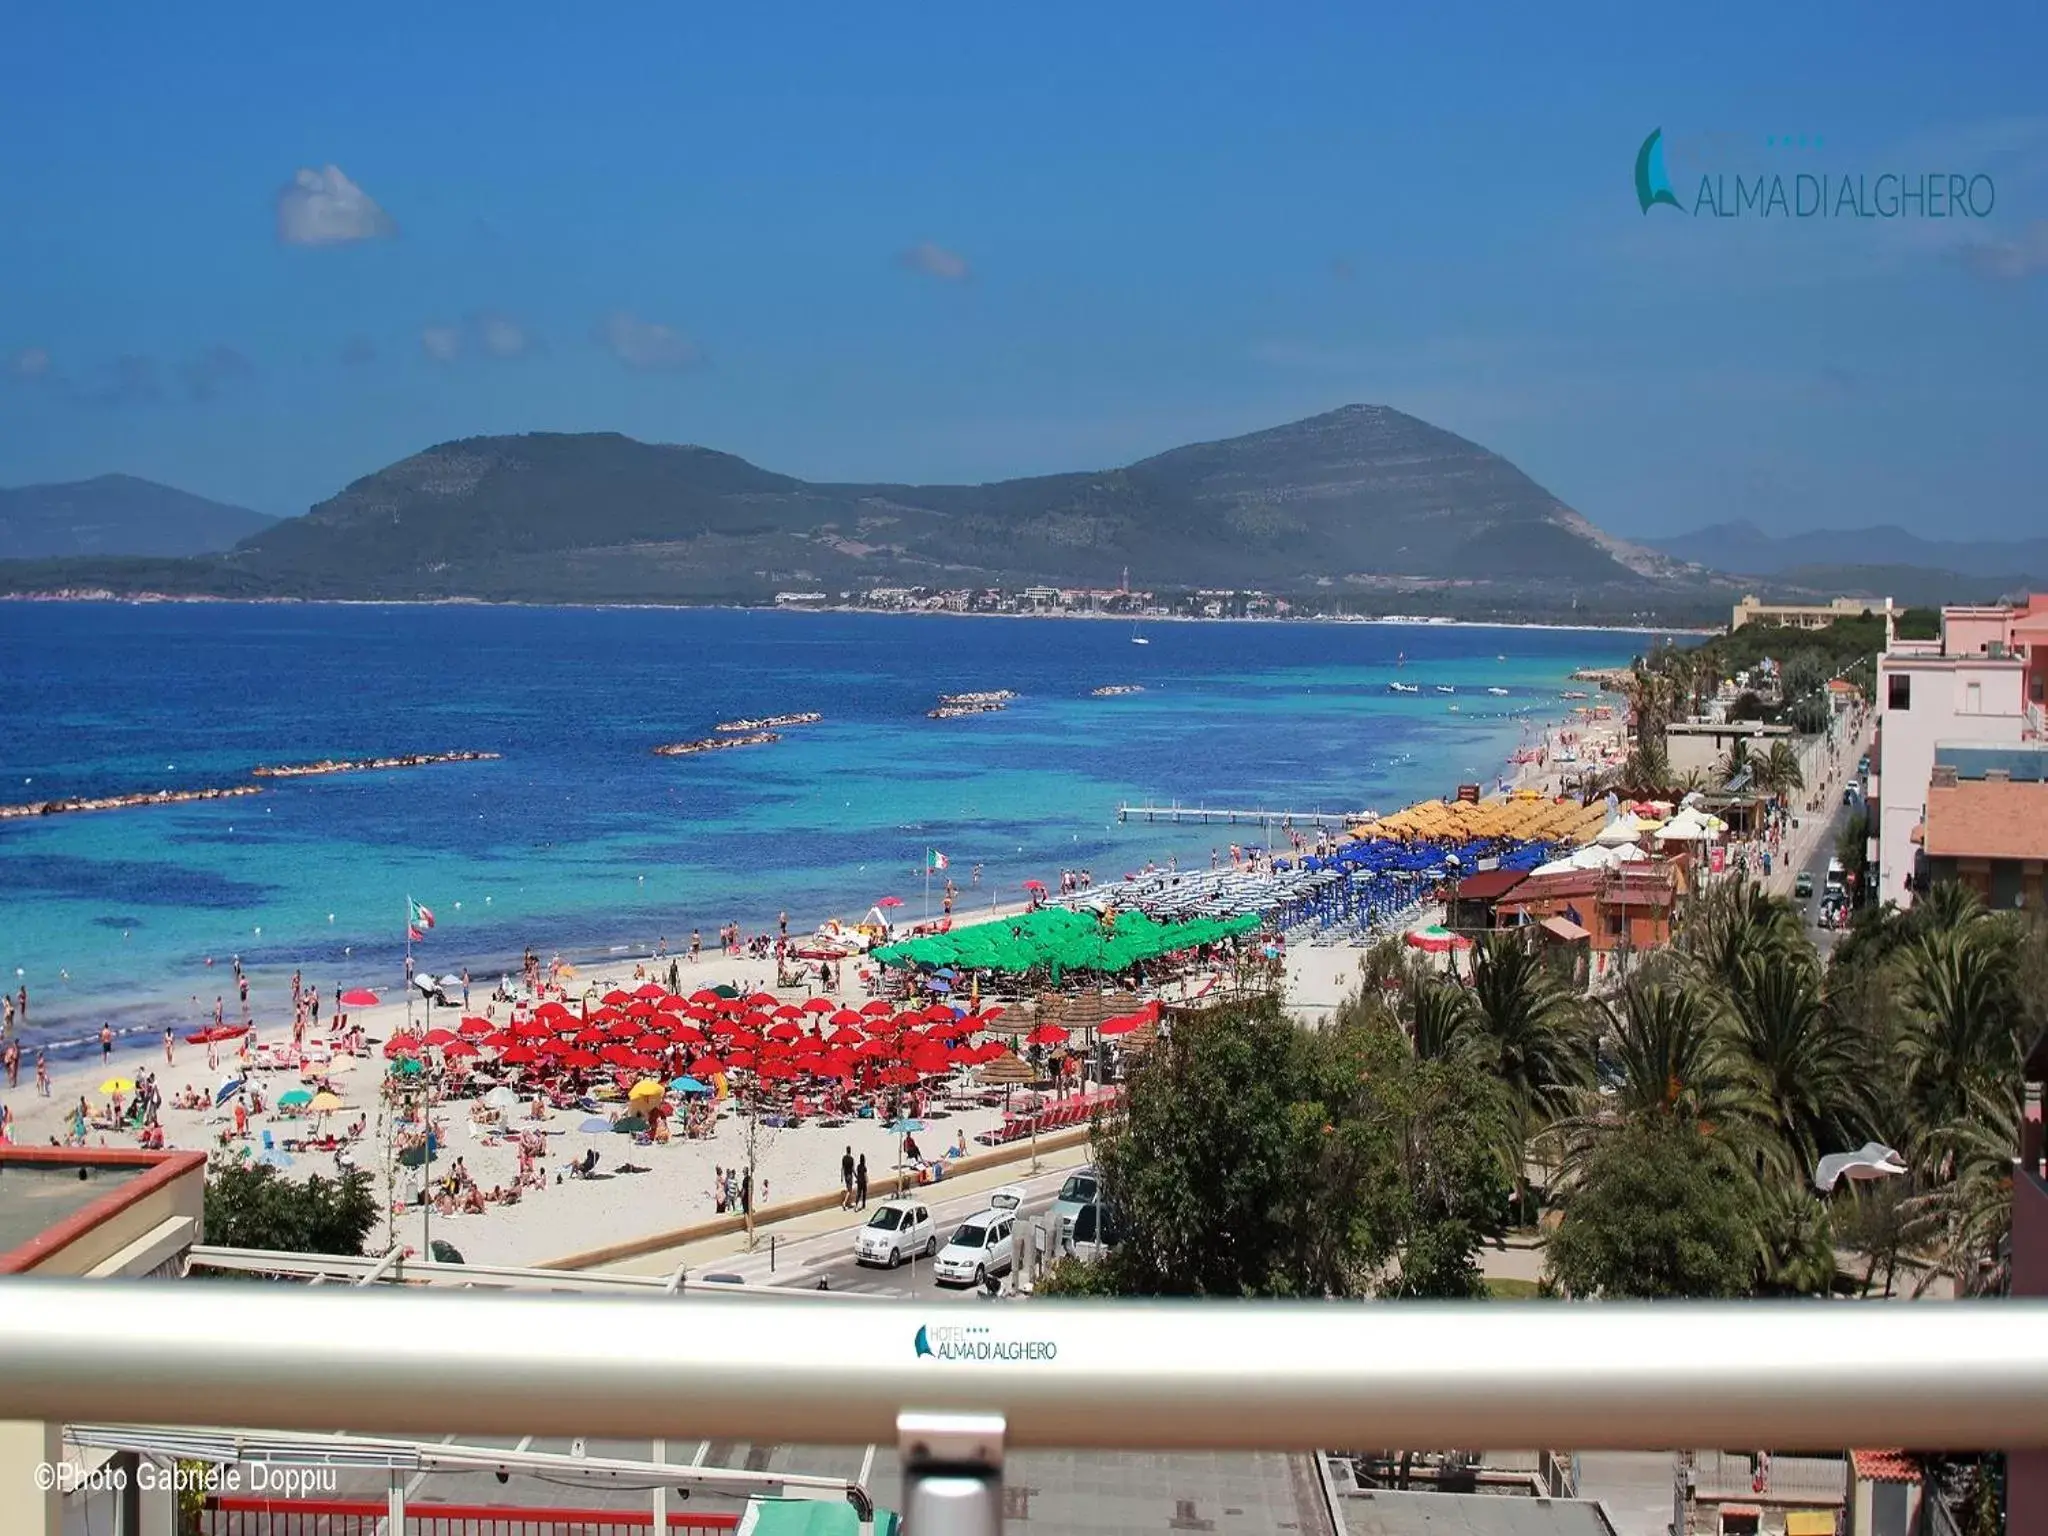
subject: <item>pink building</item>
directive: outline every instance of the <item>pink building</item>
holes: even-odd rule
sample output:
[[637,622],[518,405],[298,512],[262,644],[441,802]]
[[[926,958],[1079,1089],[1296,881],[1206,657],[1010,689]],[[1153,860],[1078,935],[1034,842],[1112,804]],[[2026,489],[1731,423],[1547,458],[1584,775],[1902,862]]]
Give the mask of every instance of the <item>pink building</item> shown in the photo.
[[2044,685],[2048,685],[2048,595],[2034,595],[2020,608],[1965,606],[1945,608],[1939,641],[1900,641],[1893,635],[1879,660],[1876,707],[1880,714],[1868,796],[1875,806],[1876,899],[1910,905],[1916,830],[1923,825],[1938,743],[1998,746],[2041,737]]

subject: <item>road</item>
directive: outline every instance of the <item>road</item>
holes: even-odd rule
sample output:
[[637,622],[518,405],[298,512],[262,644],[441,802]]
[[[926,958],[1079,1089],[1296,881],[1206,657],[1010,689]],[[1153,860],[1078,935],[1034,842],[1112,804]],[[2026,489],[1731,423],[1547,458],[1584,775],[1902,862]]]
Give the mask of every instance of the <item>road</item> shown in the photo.
[[[891,1270],[860,1266],[852,1259],[853,1238],[866,1216],[850,1212],[844,1224],[824,1232],[759,1245],[753,1254],[706,1265],[699,1277],[733,1274],[751,1283],[813,1288],[823,1279],[833,1291],[934,1300],[977,1300],[976,1292],[936,1285],[927,1262],[919,1259]],[[941,1247],[959,1223],[987,1207],[987,1190],[971,1194],[928,1201]],[[1034,1176],[1022,1174],[1015,1182],[1025,1190],[1024,1218],[1043,1217],[1071,1169],[1063,1169]],[[878,1201],[871,1196],[870,1211]]]
[[1800,910],[1804,928],[1825,960],[1839,936],[1839,931],[1820,928],[1819,924],[1828,866],[1834,855],[1838,839],[1852,813],[1852,808],[1842,805],[1838,791],[1824,830],[1795,874],[1802,872],[1811,878],[1813,895],[1806,899],[1791,897]]

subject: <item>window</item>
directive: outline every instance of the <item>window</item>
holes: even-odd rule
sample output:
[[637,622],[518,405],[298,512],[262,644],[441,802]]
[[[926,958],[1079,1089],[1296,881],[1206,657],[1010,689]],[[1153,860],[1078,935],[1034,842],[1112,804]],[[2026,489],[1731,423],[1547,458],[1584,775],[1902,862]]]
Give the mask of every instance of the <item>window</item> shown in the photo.
[[1905,711],[1910,709],[1910,674],[1898,673],[1889,675],[1887,708],[1896,711]]
[[1982,683],[1973,681],[1966,684],[1965,693],[1965,713],[1974,715],[1982,713]]

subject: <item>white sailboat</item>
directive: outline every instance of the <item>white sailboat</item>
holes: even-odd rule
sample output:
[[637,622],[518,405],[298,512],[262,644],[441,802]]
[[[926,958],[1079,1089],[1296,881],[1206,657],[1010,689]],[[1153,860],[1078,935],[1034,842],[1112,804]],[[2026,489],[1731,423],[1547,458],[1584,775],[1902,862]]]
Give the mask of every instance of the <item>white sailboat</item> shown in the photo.
[[1131,638],[1131,643],[1137,645],[1149,645],[1149,639],[1139,632],[1139,626],[1134,622]]

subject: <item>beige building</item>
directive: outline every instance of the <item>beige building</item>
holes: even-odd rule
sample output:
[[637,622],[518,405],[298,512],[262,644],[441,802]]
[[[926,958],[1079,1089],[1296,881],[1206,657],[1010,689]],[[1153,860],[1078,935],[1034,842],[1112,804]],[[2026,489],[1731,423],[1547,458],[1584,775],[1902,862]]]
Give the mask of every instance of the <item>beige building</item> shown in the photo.
[[[202,1153],[0,1146],[0,1299],[13,1276],[110,1277],[183,1277],[188,1251],[202,1236],[206,1159]],[[62,1463],[66,1455],[59,1423],[0,1420],[0,1531],[7,1536],[57,1536],[65,1529],[63,1494],[38,1486],[37,1467]],[[141,1495],[135,1514],[142,1530],[170,1536],[172,1512],[170,1496]]]
[[1823,605],[1768,604],[1748,594],[1732,610],[1731,631],[1753,623],[1804,629],[1823,629],[1842,618],[1852,618],[1865,614],[1888,614],[1894,609],[1891,598],[1877,599],[1838,597]]

